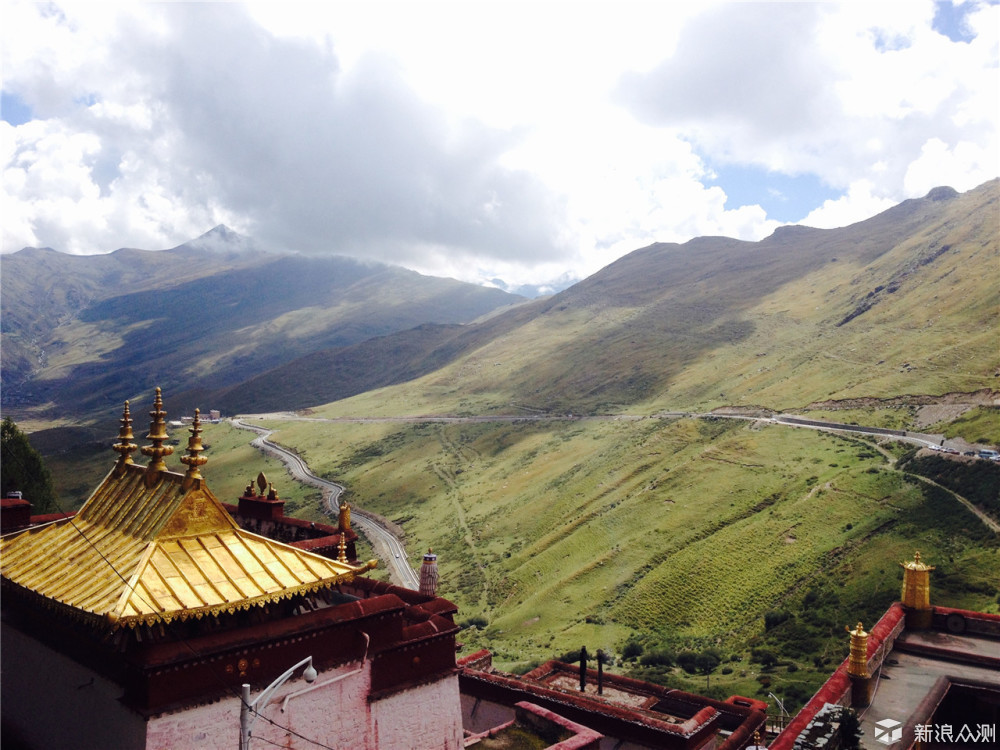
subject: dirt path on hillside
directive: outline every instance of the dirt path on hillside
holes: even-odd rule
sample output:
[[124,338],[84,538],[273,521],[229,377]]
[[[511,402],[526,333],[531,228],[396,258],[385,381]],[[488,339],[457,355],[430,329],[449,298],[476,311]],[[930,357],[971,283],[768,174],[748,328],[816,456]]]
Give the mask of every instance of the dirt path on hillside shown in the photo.
[[[886,430],[866,432],[863,426],[823,422],[810,423],[781,421],[781,416],[764,409],[732,407],[707,413],[667,412],[646,415],[597,415],[591,416],[549,415],[533,415],[529,417],[510,415],[457,417],[453,416],[316,418],[288,412],[244,416],[240,418],[269,419],[283,421],[304,421],[362,423],[366,422],[411,423],[427,422],[446,423],[465,423],[533,421],[607,421],[621,420],[636,421],[648,418],[674,419],[679,418],[724,418],[788,427],[812,429],[840,434],[870,435],[923,446],[942,445],[961,451],[977,448],[960,437],[947,439],[939,434],[904,433],[899,435],[885,435]],[[988,389],[972,394],[947,394],[942,397],[902,397],[898,400],[862,399],[811,404],[812,408],[836,409],[902,405],[908,400],[924,402],[920,408],[926,411],[927,424],[934,424],[951,415],[958,415],[975,406],[995,403],[998,393]],[[993,532],[1000,534],[1000,523],[960,495],[926,478],[913,475],[923,482],[940,487],[971,511]],[[455,496],[456,512],[468,544],[474,555],[478,556],[472,535],[465,520],[460,498]],[[453,481],[444,467],[435,466],[434,470],[454,495],[457,491]],[[896,459],[892,453],[875,443],[874,448],[885,458],[891,470],[895,470]],[[443,445],[444,449],[461,452],[458,446]]]

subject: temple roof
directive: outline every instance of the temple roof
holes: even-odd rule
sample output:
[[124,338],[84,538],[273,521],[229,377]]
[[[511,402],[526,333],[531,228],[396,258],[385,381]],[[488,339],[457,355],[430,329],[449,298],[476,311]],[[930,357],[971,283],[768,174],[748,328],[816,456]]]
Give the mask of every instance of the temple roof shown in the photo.
[[5,584],[39,597],[49,605],[96,624],[104,622],[114,628],[235,612],[352,580],[355,574],[369,568],[336,561],[240,529],[199,475],[193,478],[191,468],[186,475],[120,461],[85,503],[78,514],[0,538],[0,570]]

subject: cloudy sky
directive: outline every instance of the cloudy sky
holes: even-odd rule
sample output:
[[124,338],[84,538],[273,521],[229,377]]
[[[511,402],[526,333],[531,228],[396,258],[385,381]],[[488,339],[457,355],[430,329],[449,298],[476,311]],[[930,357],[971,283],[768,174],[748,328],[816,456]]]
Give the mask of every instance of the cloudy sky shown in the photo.
[[222,222],[270,247],[369,257],[455,278],[541,284],[583,277],[639,246],[712,234],[758,240],[786,222],[825,227],[849,224],[941,184],[965,191],[998,175],[998,38],[1000,7],[996,2],[803,3],[531,2],[125,3],[19,3],[2,0],[2,109],[0,113],[3,252],[42,245],[73,253],[107,252],[123,246],[159,249],[178,245]]

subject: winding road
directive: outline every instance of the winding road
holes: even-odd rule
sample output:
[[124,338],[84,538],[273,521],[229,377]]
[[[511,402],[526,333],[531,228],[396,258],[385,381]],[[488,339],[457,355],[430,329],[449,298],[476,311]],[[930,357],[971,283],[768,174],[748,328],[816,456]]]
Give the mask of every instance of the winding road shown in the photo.
[[[230,420],[234,426],[255,432],[258,437],[250,443],[259,450],[279,458],[295,479],[323,490],[325,510],[334,518],[338,516],[339,497],[344,490],[343,485],[315,476],[301,457],[269,440],[272,431],[243,421],[247,419],[282,421],[301,421],[357,423],[409,423],[428,422],[447,423],[478,422],[642,420],[648,418],[720,418],[759,422],[797,428],[888,437],[924,447],[944,445],[944,435],[924,434],[817,421],[786,415],[767,416],[725,413],[664,412],[651,415],[608,415],[590,416],[558,415],[446,416],[323,418],[301,416],[289,411],[237,416]],[[403,541],[372,514],[352,506],[352,519],[385,562],[394,583],[416,591],[419,587],[419,576],[410,565]],[[995,533],[1000,533],[1000,524],[966,499],[949,489],[943,487]],[[937,484],[928,479],[916,477],[926,483]]]
[[[403,541],[395,535],[364,510],[352,507],[351,520],[371,543],[376,552],[385,562],[393,582],[406,588],[417,590],[419,586],[419,576],[410,565]],[[339,514],[339,498],[344,489],[343,485],[315,476],[300,456],[267,439],[273,431],[245,422],[242,417],[230,420],[234,426],[251,431],[258,435],[250,444],[262,452],[279,458],[296,480],[318,488],[323,492],[323,502],[327,513],[335,519]]]

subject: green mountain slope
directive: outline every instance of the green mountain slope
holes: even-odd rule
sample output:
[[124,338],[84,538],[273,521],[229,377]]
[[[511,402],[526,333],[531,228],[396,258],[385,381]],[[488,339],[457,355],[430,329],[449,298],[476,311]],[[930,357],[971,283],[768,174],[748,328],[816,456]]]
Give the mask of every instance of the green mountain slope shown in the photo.
[[420,403],[422,408],[478,412],[509,411],[512,403],[549,412],[595,413],[636,409],[707,409],[726,404],[756,404],[781,410],[827,399],[975,391],[997,387],[1000,320],[1000,234],[997,230],[1000,181],[995,180],[963,195],[941,188],[848,228],[827,230],[787,226],[757,244],[722,238],[699,238],[683,245],[659,244],[634,252],[567,290],[466,328],[448,343],[455,359],[440,369],[374,399],[329,405],[323,413],[392,412],[394,403]]
[[424,322],[450,324],[469,321],[522,299],[497,290],[422,275],[396,267],[364,263],[341,257],[312,257],[229,250],[237,236],[221,228],[191,244],[160,252],[121,250],[105,256],[72,257],[49,250],[29,249],[3,258],[3,407],[38,417],[99,415],[112,405],[146,390],[154,383],[175,391],[227,387],[317,350],[348,346]]

